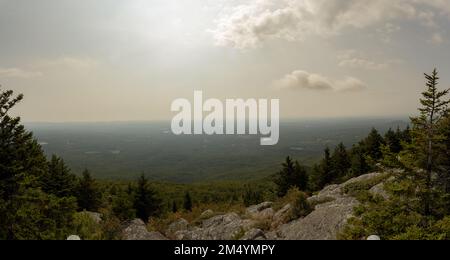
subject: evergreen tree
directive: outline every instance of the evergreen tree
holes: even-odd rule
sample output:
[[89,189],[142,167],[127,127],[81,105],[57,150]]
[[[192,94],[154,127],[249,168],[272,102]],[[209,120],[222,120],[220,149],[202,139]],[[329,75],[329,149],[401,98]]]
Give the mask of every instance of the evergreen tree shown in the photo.
[[333,154],[331,158],[331,169],[332,167],[331,173],[332,177],[331,181],[339,180],[346,176],[351,166],[351,162],[345,146],[343,143],[340,143],[335,149]]
[[369,156],[372,160],[377,161],[381,159],[382,157],[381,147],[384,143],[384,142],[383,138],[375,128],[373,128],[366,139],[364,139],[360,145],[364,148],[365,152],[365,154]]
[[405,130],[401,132],[400,136],[401,142],[407,144],[405,145],[410,144],[411,144],[412,140],[411,131],[410,125],[409,127],[409,124]]
[[98,211],[101,203],[101,193],[96,182],[92,177],[89,171],[86,169],[83,173],[78,185],[77,192],[77,198],[79,207],[81,210],[92,211]]
[[298,163],[293,161],[290,157],[287,157],[285,163],[282,164],[283,169],[277,174],[274,181],[277,186],[277,194],[280,198],[286,195],[289,189],[296,187],[302,190],[306,190],[308,185],[308,176],[305,168]]
[[162,200],[158,198],[156,191],[150,187],[150,186],[144,174],[138,180],[134,195],[134,209],[135,207],[137,217],[141,219],[145,222],[148,222],[150,217],[156,216],[161,213]]
[[439,125],[445,117],[450,101],[446,97],[450,90],[439,91],[437,86],[439,78],[436,68],[430,75],[425,74],[426,81],[426,89],[422,94],[423,97],[420,100],[422,107],[419,108],[420,116],[411,118],[413,125],[413,142],[415,147],[418,165],[418,166],[426,170],[424,176],[417,176],[424,181],[423,200],[425,215],[431,214],[432,193],[433,191],[432,175],[436,168],[436,148],[442,141],[442,137],[437,130]]
[[120,191],[115,195],[114,196],[112,202],[112,208],[111,208],[114,215],[116,217],[121,221],[126,221],[132,219],[136,217],[136,211],[133,204],[134,202],[133,198],[133,194],[131,194],[125,191]]
[[352,148],[351,153],[351,163],[350,172],[352,177],[356,177],[365,174],[369,172],[371,168],[367,162],[365,156],[363,149],[358,145],[357,145]]
[[42,192],[40,179],[45,175],[48,169],[47,162],[41,148],[30,132],[25,131],[24,126],[20,124],[20,118],[7,115],[13,107],[23,99],[22,95],[13,98],[13,91],[2,91],[0,85],[0,239],[64,239],[71,225],[71,217],[75,211],[75,200],[68,198],[59,198]]
[[176,201],[173,201],[172,204],[172,213],[174,213],[178,212],[178,207]]
[[303,166],[297,161],[295,163],[296,172],[295,179],[293,179],[294,183],[295,183],[294,187],[298,187],[297,188],[302,191],[307,191],[309,184],[308,185],[309,177],[306,168]]
[[311,173],[309,177],[309,182],[308,189],[311,191],[317,191],[321,189],[322,182],[321,177],[322,179],[322,173],[321,168],[319,164],[314,164],[312,168]]
[[192,200],[189,192],[186,192],[184,198],[184,204],[183,202],[184,210],[185,210],[189,212],[193,211],[192,210]]
[[333,182],[334,179],[332,171],[332,161],[330,151],[331,150],[327,147],[324,151],[324,156],[320,163],[316,165],[314,165],[310,178],[310,185],[309,185],[311,190],[315,191],[319,190],[323,188],[327,185]]
[[386,132],[384,139],[384,141],[387,146],[391,152],[397,154],[402,150],[401,141],[401,134],[400,129],[397,129],[397,132],[395,132],[391,129],[389,129],[388,132]]
[[[442,143],[439,147],[438,155],[437,159],[439,179],[439,183],[442,187],[445,194],[450,194],[450,115],[448,112],[444,119],[440,125],[440,129],[439,130],[442,136]],[[450,207],[448,207],[449,211],[450,213]]]
[[70,173],[70,169],[66,166],[63,160],[55,155],[53,155],[48,165],[48,171],[42,176],[41,180],[42,184],[42,188],[44,192],[55,195],[58,197],[65,197],[76,196],[75,192],[76,188],[76,176]]

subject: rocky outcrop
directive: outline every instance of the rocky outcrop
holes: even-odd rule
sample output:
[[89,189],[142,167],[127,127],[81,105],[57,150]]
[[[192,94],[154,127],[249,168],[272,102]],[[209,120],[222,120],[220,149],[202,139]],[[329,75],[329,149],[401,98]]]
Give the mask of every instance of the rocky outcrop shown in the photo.
[[122,231],[122,239],[125,240],[166,240],[168,239],[161,234],[162,233],[156,232],[149,232],[146,227],[145,223],[140,219],[136,219],[132,221],[131,221],[125,225]]
[[292,208],[291,204],[288,204],[286,205],[275,213],[273,217],[272,225],[272,228],[275,228],[289,221],[291,217],[292,213],[291,215]]
[[[329,186],[322,190],[319,194],[308,199],[311,204],[316,205],[314,211],[305,217],[286,224],[279,227],[277,234],[281,239],[292,240],[333,240],[337,239],[337,234],[343,229],[347,222],[353,215],[353,208],[359,204],[357,199],[345,193],[344,188],[351,184],[363,183],[379,177],[382,173],[372,173],[352,179],[342,184]],[[382,184],[377,188],[377,192],[381,192],[382,188]]]
[[349,197],[342,197],[330,202],[316,206],[316,209],[312,213],[305,217],[281,226],[276,233],[283,239],[292,240],[333,240],[337,238],[337,233],[346,225],[347,221],[353,215],[353,209],[358,203],[356,199]]
[[179,231],[175,233],[176,238],[182,240],[231,240],[236,238],[243,230],[249,224],[241,218],[238,214],[234,213],[231,213],[223,215],[219,215],[209,219],[203,221],[200,227],[194,227],[189,230]]
[[170,235],[174,234],[179,231],[183,231],[188,229],[189,225],[189,222],[186,220],[182,218],[177,221],[170,224],[166,231],[166,234]]
[[250,215],[256,215],[265,210],[270,208],[273,204],[272,202],[264,202],[262,203],[257,205],[251,206],[246,209],[246,213]]
[[353,209],[360,203],[348,191],[349,187],[366,189],[375,194],[386,197],[387,195],[383,188],[382,173],[372,173],[352,179],[342,184],[328,186],[316,195],[308,198],[308,202],[314,207],[313,211],[305,217],[291,221],[292,217],[292,204],[287,204],[277,211],[271,208],[275,205],[271,202],[266,202],[246,208],[245,214],[241,216],[236,213],[231,213],[214,216],[213,211],[205,211],[200,218],[201,224],[197,226],[191,226],[183,219],[176,221],[169,226],[167,233],[174,234],[173,238],[181,240],[232,240],[236,239],[249,240],[334,240],[353,215]]

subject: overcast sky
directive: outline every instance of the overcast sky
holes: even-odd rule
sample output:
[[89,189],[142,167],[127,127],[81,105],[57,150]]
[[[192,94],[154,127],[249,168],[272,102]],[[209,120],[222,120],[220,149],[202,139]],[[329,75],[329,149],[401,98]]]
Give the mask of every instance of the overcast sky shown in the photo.
[[193,90],[203,90],[206,98],[281,98],[281,117],[288,118],[383,116],[409,115],[416,111],[418,97],[424,85],[423,74],[437,67],[441,74],[441,87],[450,88],[450,1],[446,0],[165,0],[94,0],[90,1],[70,0],[0,0],[0,83],[5,88],[24,93],[26,98],[16,111],[26,121],[109,121],[170,119],[173,115],[170,111],[170,104],[176,98],[193,98]]

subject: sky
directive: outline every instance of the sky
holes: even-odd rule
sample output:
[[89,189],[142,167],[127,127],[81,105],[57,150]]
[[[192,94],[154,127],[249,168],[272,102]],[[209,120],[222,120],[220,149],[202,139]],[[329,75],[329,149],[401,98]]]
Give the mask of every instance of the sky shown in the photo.
[[175,116],[170,110],[171,102],[178,98],[193,99],[194,90],[202,90],[206,98],[280,98],[281,118],[315,118],[393,116],[402,116],[416,113],[420,94],[424,87],[423,73],[437,67],[441,76],[441,88],[450,88],[450,1],[446,0],[185,0],[99,0],[91,1],[69,0],[0,0],[0,83],[3,89],[10,89],[25,94],[25,100],[14,110],[23,120],[37,122],[168,120]]

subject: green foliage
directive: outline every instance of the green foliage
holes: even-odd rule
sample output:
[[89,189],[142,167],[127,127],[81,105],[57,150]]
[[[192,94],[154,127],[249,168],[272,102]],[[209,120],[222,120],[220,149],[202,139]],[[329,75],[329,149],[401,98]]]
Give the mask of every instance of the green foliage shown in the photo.
[[330,152],[330,149],[327,147],[324,152],[324,157],[320,163],[320,164],[314,166],[310,178],[310,189],[314,191],[320,190],[321,189],[333,181],[332,170],[332,164]]
[[59,197],[65,197],[76,196],[76,190],[77,180],[76,176],[70,173],[70,169],[66,165],[63,159],[60,158],[55,155],[53,155],[48,165],[48,170],[41,178],[42,188],[44,192],[55,195]]
[[277,186],[277,196],[281,197],[285,196],[289,189],[296,187],[302,190],[306,190],[308,185],[308,176],[304,167],[300,165],[296,160],[295,162],[289,157],[287,157],[285,162],[282,165],[282,169],[276,176],[274,181]]
[[367,173],[371,170],[371,166],[370,166],[363,149],[358,145],[356,145],[352,148],[351,153],[351,164],[349,172],[350,177],[356,177]]
[[156,191],[149,185],[148,181],[143,174],[138,180],[137,185],[134,192],[134,209],[135,207],[137,217],[141,219],[147,223],[150,217],[158,216],[161,212],[162,208],[162,200],[158,197]]
[[40,188],[41,180],[48,172],[47,162],[41,148],[33,137],[20,123],[20,118],[7,115],[13,107],[23,99],[22,95],[13,98],[13,91],[4,91],[0,89],[0,239],[64,239],[72,227],[72,217],[76,207],[76,199],[69,197],[59,197],[43,192]]
[[189,212],[192,211],[192,206],[193,208],[191,196],[189,192],[186,192],[185,194],[183,206],[184,210],[189,211]]
[[172,204],[172,213],[174,213],[178,212],[178,207],[176,201],[173,201]]
[[303,192],[302,192],[296,188],[292,188],[288,193],[287,196],[291,202],[292,207],[291,214],[291,219],[296,219],[307,216],[308,215],[312,212],[313,208],[310,204],[307,199],[309,197]]
[[121,221],[125,221],[133,219],[136,217],[136,209],[134,208],[133,199],[133,194],[125,191],[119,191],[114,197],[113,196],[111,209],[113,214]]
[[248,207],[252,205],[256,205],[260,203],[264,200],[262,192],[260,190],[256,189],[249,185],[246,185],[242,200],[245,206]]
[[439,167],[437,184],[441,186],[442,190],[446,192],[444,193],[450,194],[450,135],[450,117],[448,113],[439,125],[439,131],[442,137],[442,140],[438,149],[437,157],[436,158],[436,162]]
[[53,195],[48,195],[37,189],[27,187],[20,191],[20,194],[12,202],[12,206],[15,210],[11,225],[12,237],[9,239],[26,240],[44,240],[65,239],[70,233],[72,229],[72,225],[73,215],[76,209],[76,200],[72,197],[59,198]]
[[399,159],[399,154],[392,151],[390,147],[387,145],[382,145],[381,149],[383,157],[382,158],[381,162],[384,166],[392,168],[403,168],[403,165]]
[[352,182],[348,184],[343,187],[343,192],[349,195],[356,197],[360,194],[368,191],[373,187],[388,179],[391,175],[389,173],[385,173],[369,179],[364,181]]
[[333,154],[331,158],[331,176],[332,181],[338,180],[342,180],[348,173],[349,170],[351,166],[351,162],[346,148],[343,143],[340,143],[335,149]]
[[85,170],[82,175],[82,177],[78,184],[77,191],[77,196],[79,208],[82,210],[92,211],[97,212],[101,205],[101,193],[98,186],[97,182],[92,177],[89,171]]
[[244,237],[245,233],[246,233],[245,229],[241,228],[238,232],[235,233],[237,234],[234,234],[231,240],[237,240],[235,241],[239,240]]
[[74,234],[76,234],[83,240],[101,240],[103,236],[103,232],[100,224],[96,222],[93,218],[84,212],[79,212],[74,215],[74,221],[73,219],[74,229]]
[[411,118],[413,130],[408,129],[399,136],[404,150],[400,152],[398,158],[389,141],[382,149],[384,155],[383,162],[387,166],[405,167],[404,171],[395,175],[393,180],[385,185],[385,189],[389,192],[390,197],[386,200],[379,197],[370,196],[360,197],[362,204],[355,211],[357,217],[351,220],[340,237],[344,239],[360,239],[372,234],[376,234],[387,240],[437,240],[449,238],[450,223],[449,218],[450,210],[448,201],[450,197],[448,186],[449,172],[447,167],[448,157],[448,111],[447,106],[449,102],[446,98],[449,91],[438,91],[437,87],[438,79],[437,72],[435,69],[431,75],[425,74],[427,82],[426,89],[422,94],[421,105],[419,109],[421,113],[419,117]]
[[369,133],[368,137],[361,142],[360,145],[363,149],[366,155],[370,157],[372,159],[376,161],[382,158],[381,147],[384,143],[384,139],[383,138],[375,128],[374,127],[370,133]]
[[402,136],[400,129],[397,129],[397,132],[395,132],[391,129],[389,129],[384,138],[384,142],[387,147],[392,153],[397,154],[402,150],[401,140]]

